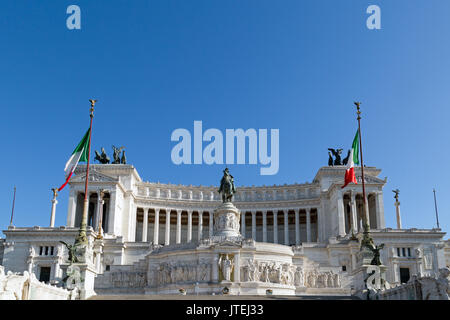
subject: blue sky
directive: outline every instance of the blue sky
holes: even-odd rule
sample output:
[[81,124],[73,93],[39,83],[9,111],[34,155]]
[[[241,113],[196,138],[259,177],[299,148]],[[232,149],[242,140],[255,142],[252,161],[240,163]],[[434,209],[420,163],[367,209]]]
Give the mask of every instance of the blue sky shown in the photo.
[[[395,227],[395,213],[392,189],[399,188],[403,227],[430,228],[436,225],[432,190],[436,187],[441,228],[449,232],[450,185],[447,167],[450,156],[448,127],[450,92],[449,1],[380,1],[218,0],[51,1],[5,0],[0,2],[0,76],[2,155],[0,162],[3,170],[0,192],[2,196],[0,226],[3,231],[9,224],[14,184],[17,188],[14,225],[19,226],[49,225],[51,188],[63,184],[65,163],[89,125],[89,98],[98,99],[94,121],[92,148],[97,150],[104,146],[110,155],[112,144],[125,146],[129,163],[134,165],[144,180],[199,185],[217,185],[224,165],[174,165],[169,157],[174,143],[170,141],[171,132],[179,127],[193,131],[193,120],[202,120],[204,128],[280,129],[280,167],[277,175],[260,176],[259,165],[235,165],[229,167],[238,185],[268,185],[312,181],[318,169],[327,164],[327,147],[350,148],[357,125],[353,101],[362,100],[362,132],[365,165],[382,168],[381,178],[388,177],[384,195],[387,227]],[[71,3],[81,7],[81,30],[68,30],[66,9]],[[381,9],[381,30],[368,30],[366,7],[376,3]],[[56,225],[66,224],[68,189],[64,189],[58,199]]]

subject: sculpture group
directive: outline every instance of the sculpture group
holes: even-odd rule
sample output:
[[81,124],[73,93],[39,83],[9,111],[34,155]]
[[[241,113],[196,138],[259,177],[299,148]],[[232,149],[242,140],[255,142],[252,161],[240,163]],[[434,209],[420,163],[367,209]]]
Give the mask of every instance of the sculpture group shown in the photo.
[[[350,155],[350,150],[348,150],[348,153],[346,157],[342,161],[341,158],[341,154],[343,150],[344,149],[337,149],[329,148],[327,149],[332,153],[328,152],[329,157],[328,162],[328,166],[334,166],[343,165],[347,165]],[[332,156],[332,154],[335,158],[334,161]]]
[[[112,164],[126,164],[127,162],[126,160],[125,151],[123,146],[119,148],[118,148],[113,145],[112,147],[113,151],[113,160]],[[110,163],[110,159],[107,155],[104,148],[102,146],[100,154],[96,149],[95,152],[95,160],[96,160],[102,164],[108,164]],[[122,156],[120,156],[121,151],[122,152]]]

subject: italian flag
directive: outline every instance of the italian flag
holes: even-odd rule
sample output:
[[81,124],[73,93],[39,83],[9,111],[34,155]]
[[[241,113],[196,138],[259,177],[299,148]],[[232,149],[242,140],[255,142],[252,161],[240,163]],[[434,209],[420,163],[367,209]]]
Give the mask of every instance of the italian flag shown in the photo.
[[88,130],[78,145],[73,152],[71,156],[67,162],[64,170],[65,172],[66,180],[64,184],[57,190],[60,191],[64,188],[70,179],[77,166],[79,161],[87,162],[88,160],[90,133],[90,128]]
[[349,183],[354,182],[352,183],[357,184],[357,182],[354,171],[354,166],[359,164],[359,131],[357,131],[353,141],[352,148],[350,152],[345,175],[345,180],[344,185],[340,188],[342,188],[346,187]]

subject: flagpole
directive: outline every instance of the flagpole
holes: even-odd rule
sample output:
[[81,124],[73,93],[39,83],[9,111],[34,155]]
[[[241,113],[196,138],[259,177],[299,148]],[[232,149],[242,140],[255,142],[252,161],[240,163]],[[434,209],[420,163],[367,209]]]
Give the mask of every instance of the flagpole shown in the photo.
[[16,186],[14,186],[14,191],[13,200],[12,209],[10,222],[10,226],[14,225],[13,224],[13,220],[14,210],[15,204],[16,190]]
[[435,189],[433,189],[434,197],[435,208],[436,218],[437,224],[437,228],[440,229],[439,221],[438,216],[437,202],[436,199],[436,193]]
[[85,184],[85,188],[84,203],[82,219],[80,228],[79,233],[75,241],[75,246],[80,245],[84,245],[88,243],[86,234],[87,228],[87,220],[89,200],[88,191],[89,169],[90,158],[91,142],[92,130],[92,126],[94,114],[94,107],[97,100],[90,99],[91,104],[90,113],[90,127],[89,134],[88,155],[86,173]]
[[362,141],[360,120],[361,120],[360,102],[354,102],[357,108],[357,114],[359,139],[359,143],[361,162],[361,177],[362,181],[363,203],[363,223],[364,231],[369,231],[370,225],[369,226],[369,221],[367,215],[367,209],[366,196],[365,189],[364,168],[363,158]]

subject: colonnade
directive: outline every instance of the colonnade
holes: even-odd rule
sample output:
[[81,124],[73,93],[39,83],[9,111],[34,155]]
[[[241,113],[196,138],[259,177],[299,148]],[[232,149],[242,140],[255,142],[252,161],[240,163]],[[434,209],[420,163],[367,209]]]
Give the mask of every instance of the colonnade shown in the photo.
[[[294,245],[289,240],[292,231],[295,235],[295,245],[300,245],[303,236],[305,242],[318,242],[318,230],[319,208],[295,208],[293,209],[241,210],[241,235],[245,238],[251,238],[258,241],[269,242],[269,234],[270,236],[270,242],[288,245]],[[213,236],[214,225],[213,210],[190,210],[163,208],[155,208],[145,207],[136,209],[142,213],[142,225],[136,224],[136,228],[142,228],[141,238],[135,240],[145,242],[151,241],[155,244],[159,244],[170,245],[173,228],[171,228],[171,219],[176,213],[175,243],[178,244],[182,243],[182,215],[187,214],[187,225],[185,218],[183,225],[187,227],[187,237],[183,236],[189,244],[193,239],[193,213],[196,212],[198,217],[196,228],[198,233],[197,240]],[[160,225],[160,219],[162,215],[165,219],[165,225],[162,231]],[[150,224],[148,220],[152,220],[152,226],[153,234],[148,234]],[[151,209],[154,214],[153,219],[150,219],[149,213]],[[247,231],[247,223],[251,224],[251,229]],[[160,238],[160,232],[164,232],[164,239]],[[203,226],[204,220],[207,220],[209,225]],[[257,228],[262,234],[262,240],[260,233],[257,238]],[[283,223],[283,227],[280,231],[279,224]],[[302,229],[306,233],[306,237],[302,233]],[[283,231],[283,236],[277,234]],[[172,241],[175,239],[172,234]],[[314,224],[311,222],[314,218]],[[206,219],[203,219],[206,214]]]

